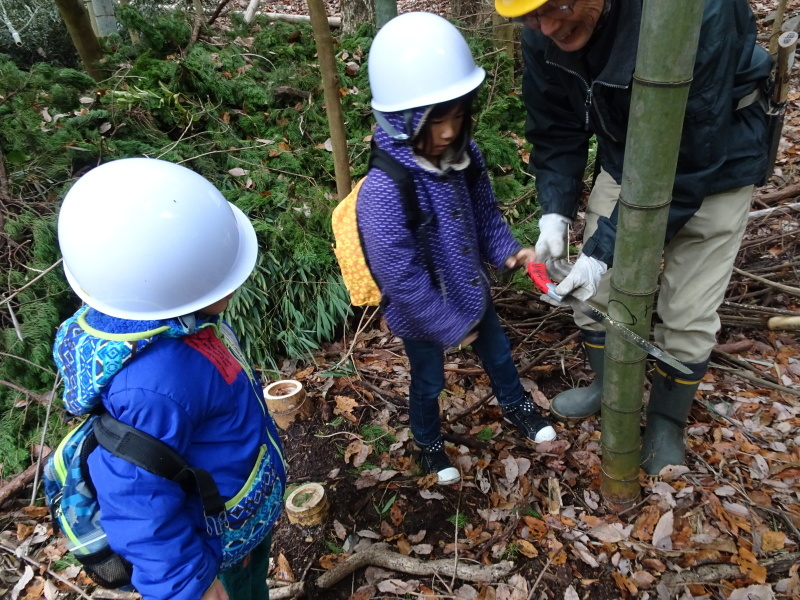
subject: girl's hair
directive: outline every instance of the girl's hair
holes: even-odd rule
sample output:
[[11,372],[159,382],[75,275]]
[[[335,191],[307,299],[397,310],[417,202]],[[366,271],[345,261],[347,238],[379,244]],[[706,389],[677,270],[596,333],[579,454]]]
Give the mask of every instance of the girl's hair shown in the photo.
[[453,160],[457,162],[462,159],[471,138],[472,120],[472,107],[473,101],[476,95],[476,91],[474,90],[467,94],[458,98],[434,105],[428,115],[423,126],[412,141],[415,145],[418,140],[423,140],[423,153],[427,151],[430,141],[429,134],[431,121],[441,117],[446,114],[457,106],[462,108],[464,116],[461,129],[457,138],[453,141],[452,146],[455,152]]

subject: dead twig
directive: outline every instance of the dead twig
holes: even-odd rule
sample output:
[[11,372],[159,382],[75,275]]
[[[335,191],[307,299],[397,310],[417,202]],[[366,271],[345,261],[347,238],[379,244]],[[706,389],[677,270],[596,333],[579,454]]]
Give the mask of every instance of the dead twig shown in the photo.
[[734,266],[733,271],[739,274],[767,285],[785,293],[800,297],[800,288],[798,288],[774,282],[768,279],[758,276],[735,267]]
[[30,281],[6,297],[0,300],[0,306],[1,306],[7,303],[23,290],[35,282],[61,263],[63,259],[59,258],[55,263],[51,265],[40,273]]
[[224,8],[231,0],[221,0],[211,17],[209,19],[207,23],[209,26],[213,24],[219,16],[221,12]]
[[527,598],[527,600],[532,600],[534,593],[538,587],[539,584],[546,571],[547,571],[552,563],[554,557],[552,556],[548,558],[548,559],[545,565],[540,572],[531,589]]
[[[724,579],[736,579],[744,576],[742,571],[738,565],[726,564],[712,564],[710,565],[703,565],[695,569],[686,569],[679,573],[666,572],[661,578],[661,582],[670,587],[692,584],[701,584],[707,582],[718,582]],[[800,552],[794,552],[775,558],[759,560],[760,565],[766,567],[768,573],[773,575],[785,573],[800,560]]]
[[40,572],[45,572],[51,577],[67,586],[86,600],[91,600],[93,599],[73,583],[52,571],[40,562],[25,554],[19,555],[16,552],[16,548],[9,546],[4,543],[0,542],[0,549],[12,556],[15,556],[30,564]]
[[717,347],[712,350],[712,355],[723,359],[735,365],[755,373],[768,381],[779,385],[780,383],[774,376],[764,373],[751,364],[746,361],[739,359]]
[[713,368],[728,372],[740,377],[754,382],[762,386],[777,390],[784,393],[800,397],[800,390],[795,389],[776,384],[761,378],[750,375],[740,370],[726,367],[712,362],[709,366]]
[[399,395],[379,387],[368,380],[368,377],[378,378],[366,372],[362,372],[362,377],[359,381],[360,384],[365,386],[381,398],[396,406],[407,408],[408,406],[408,399]]

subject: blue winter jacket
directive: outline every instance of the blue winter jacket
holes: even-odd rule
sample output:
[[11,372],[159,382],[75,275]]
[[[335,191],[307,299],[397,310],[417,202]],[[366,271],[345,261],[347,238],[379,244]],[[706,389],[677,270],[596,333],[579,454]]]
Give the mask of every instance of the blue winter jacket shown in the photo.
[[[430,222],[427,228],[434,273],[430,273],[419,233],[407,224],[402,202],[397,186],[384,172],[374,168],[369,171],[360,191],[357,204],[358,223],[371,272],[381,290],[385,316],[392,331],[401,338],[431,341],[444,349],[457,344],[477,325],[490,301],[490,286],[485,263],[501,269],[506,259],[521,249],[503,219],[496,202],[480,151],[471,140],[464,161],[441,172],[428,163],[417,159],[409,142],[396,141],[379,126],[374,133],[374,142],[408,169],[412,175],[421,209]],[[420,130],[431,107],[423,107],[413,111],[413,117],[408,124],[402,113],[388,113],[387,119],[397,130],[413,137]],[[469,160],[477,161],[481,176],[469,187],[465,171]]]
[[264,402],[261,386],[243,355],[230,328],[217,318],[203,322],[190,317],[152,322],[119,320],[85,307],[59,328],[53,357],[65,379],[65,403],[71,412],[84,413],[100,402],[114,417],[168,443],[191,465],[209,470],[228,508],[237,503],[237,509],[228,512],[229,525],[221,537],[213,528],[223,526],[222,521],[206,522],[198,494],[185,491],[177,484],[152,474],[98,447],[87,460],[101,509],[101,521],[111,547],[134,565],[132,583],[146,600],[198,600],[228,562],[239,560],[268,534],[281,512],[285,473],[277,432]]

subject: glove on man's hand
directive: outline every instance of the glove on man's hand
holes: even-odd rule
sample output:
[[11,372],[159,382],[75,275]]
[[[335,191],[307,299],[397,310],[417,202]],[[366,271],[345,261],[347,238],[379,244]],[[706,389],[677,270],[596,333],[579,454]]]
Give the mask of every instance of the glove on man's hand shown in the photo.
[[538,262],[546,263],[552,259],[566,258],[568,237],[568,227],[572,224],[572,220],[562,215],[555,213],[549,213],[542,216],[538,222],[540,233],[535,248]]
[[545,262],[547,272],[551,279],[559,282],[565,279],[569,274],[573,265],[565,258],[559,258],[555,259],[550,259]]
[[602,275],[607,271],[607,265],[603,262],[587,255],[581,254],[569,274],[555,289],[555,293],[562,296],[571,295],[580,300],[587,300],[595,295]]

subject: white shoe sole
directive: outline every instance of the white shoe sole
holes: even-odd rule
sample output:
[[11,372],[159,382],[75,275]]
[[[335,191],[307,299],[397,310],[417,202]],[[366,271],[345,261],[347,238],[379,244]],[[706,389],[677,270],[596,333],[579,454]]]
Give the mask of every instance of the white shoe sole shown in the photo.
[[438,479],[437,483],[441,485],[450,485],[456,483],[460,480],[460,474],[458,470],[454,467],[449,467],[442,470],[437,473]]
[[535,443],[541,443],[547,441],[552,441],[556,439],[556,432],[552,426],[548,426],[538,431],[535,437]]

